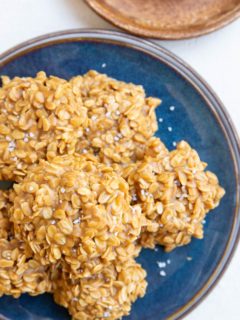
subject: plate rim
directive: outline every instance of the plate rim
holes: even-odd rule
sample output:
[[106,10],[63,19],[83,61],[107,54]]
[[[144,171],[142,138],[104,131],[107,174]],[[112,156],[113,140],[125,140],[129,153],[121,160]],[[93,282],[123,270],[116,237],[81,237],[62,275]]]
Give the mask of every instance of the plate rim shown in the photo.
[[235,175],[237,184],[236,195],[236,205],[234,219],[228,241],[224,253],[215,269],[207,281],[203,285],[199,291],[183,306],[170,315],[169,319],[181,319],[197,307],[208,295],[216,286],[226,270],[236,250],[240,237],[240,208],[239,204],[240,200],[240,143],[237,131],[227,110],[217,95],[208,84],[193,68],[180,58],[163,47],[148,40],[144,40],[121,32],[103,29],[83,29],[77,28],[45,34],[23,42],[0,54],[0,69],[5,65],[16,58],[36,49],[44,47],[49,45],[63,42],[87,40],[119,44],[141,51],[156,58],[169,66],[182,75],[183,78],[195,88],[205,101],[209,109],[213,114],[221,127],[228,143],[232,158],[235,171]]
[[153,30],[145,29],[137,25],[129,17],[128,22],[124,21],[123,17],[115,13],[109,9],[105,6],[101,4],[101,1],[95,0],[85,0],[85,2],[95,13],[101,17],[106,21],[109,22],[115,26],[136,35],[146,37],[165,40],[172,40],[189,39],[202,36],[211,33],[224,27],[236,20],[240,15],[240,5],[238,5],[231,10],[232,11],[227,12],[219,18],[211,21],[207,26],[201,29],[189,31],[188,30],[166,31],[158,29],[159,30]]

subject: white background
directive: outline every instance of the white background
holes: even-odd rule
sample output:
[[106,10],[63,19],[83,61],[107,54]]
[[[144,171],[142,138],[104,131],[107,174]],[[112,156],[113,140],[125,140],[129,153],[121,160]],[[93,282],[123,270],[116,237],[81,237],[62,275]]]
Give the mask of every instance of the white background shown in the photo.
[[[212,34],[199,38],[191,40],[170,42],[168,41],[159,41],[158,43],[174,52],[186,61],[202,75],[212,87],[222,100],[229,112],[239,132],[240,132],[240,19],[225,28]],[[0,53],[21,42],[36,36],[50,32],[73,28],[115,28],[106,22],[87,7],[83,0],[0,0]],[[199,307],[186,317],[187,320],[240,320],[240,253],[239,248],[224,276],[211,294]]]

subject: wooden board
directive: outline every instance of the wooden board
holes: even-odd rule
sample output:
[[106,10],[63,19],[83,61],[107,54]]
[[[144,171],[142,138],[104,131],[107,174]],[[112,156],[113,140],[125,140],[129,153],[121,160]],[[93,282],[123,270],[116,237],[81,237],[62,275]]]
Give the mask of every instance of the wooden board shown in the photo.
[[100,15],[107,20],[131,33],[142,36],[163,39],[179,39],[195,37],[211,32],[229,23],[240,16],[240,0],[86,0],[87,3]]

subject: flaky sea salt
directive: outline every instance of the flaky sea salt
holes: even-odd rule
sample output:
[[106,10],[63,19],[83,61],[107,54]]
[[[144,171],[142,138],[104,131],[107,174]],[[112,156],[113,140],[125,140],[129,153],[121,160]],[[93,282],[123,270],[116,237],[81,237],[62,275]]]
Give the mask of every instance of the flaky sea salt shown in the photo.
[[166,272],[163,270],[162,270],[158,273],[163,277],[167,276],[166,275]]
[[96,121],[97,117],[98,116],[94,115],[90,118],[94,121]]
[[11,152],[15,150],[16,146],[15,142],[14,141],[10,141],[12,142],[9,142],[8,148],[9,152]]
[[103,317],[106,318],[110,316],[110,313],[107,311],[103,313]]
[[72,301],[78,301],[78,298],[74,297],[73,296]]
[[135,194],[132,195],[132,200],[135,201],[137,200],[137,195]]
[[74,221],[73,219],[73,224],[79,224],[80,222],[80,217],[76,218]]
[[157,264],[159,268],[165,268],[166,266],[166,262],[157,261]]

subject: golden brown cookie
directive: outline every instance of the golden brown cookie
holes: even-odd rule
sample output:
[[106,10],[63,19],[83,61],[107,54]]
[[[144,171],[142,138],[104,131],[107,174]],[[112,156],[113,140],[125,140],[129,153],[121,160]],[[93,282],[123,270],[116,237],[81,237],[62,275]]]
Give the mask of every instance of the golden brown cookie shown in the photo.
[[67,308],[73,319],[80,320],[90,320],[97,319],[102,320],[106,319],[113,320],[118,319],[125,315],[129,314],[131,308],[131,304],[138,298],[144,296],[147,284],[145,279],[146,273],[144,269],[132,259],[130,259],[123,264],[122,264],[115,260],[111,265],[106,266],[99,272],[95,275],[90,275],[89,277],[71,278],[71,274],[64,272],[62,274],[54,283],[54,298],[57,303]]
[[134,160],[140,156],[146,142],[154,133],[158,129],[154,110],[161,100],[146,97],[142,87],[118,81],[91,70],[86,75],[73,78],[69,81],[52,76],[48,77],[44,72],[39,72],[35,78],[22,78],[16,77],[11,80],[7,77],[3,77],[3,85],[0,89],[0,178],[4,180],[11,180],[20,181],[26,174],[31,165],[38,163],[40,159],[50,160],[57,155],[79,153],[98,153],[102,163],[123,163]]
[[151,230],[148,228],[141,235],[140,245],[152,248],[157,244],[163,245],[168,252],[176,247],[187,244],[191,241],[191,237],[203,238],[203,221],[207,213],[212,209],[218,206],[220,200],[225,193],[224,189],[220,187],[216,175],[209,171],[204,171],[207,164],[201,161],[196,151],[191,148],[184,140],[178,144],[176,149],[160,157],[156,157],[146,156],[144,160],[139,162],[135,165],[130,165],[123,170],[123,175],[127,180],[133,193],[132,203],[141,203],[142,211],[145,216],[153,223]]
[[147,97],[142,86],[116,80],[105,75],[94,71],[90,71],[83,76],[78,76],[71,79],[70,82],[73,87],[74,93],[78,94],[81,93],[83,104],[87,109],[89,121],[88,128],[85,130],[83,138],[78,140],[77,150],[93,151],[99,154],[102,163],[126,163],[135,160],[141,156],[142,150],[149,139],[153,136],[157,129],[157,124],[155,112],[155,108],[160,104],[160,100],[152,97]]
[[4,294],[14,296],[15,298],[19,297],[23,293],[27,293],[31,295],[36,295],[41,294],[45,292],[51,292],[52,284],[50,278],[50,274],[47,268],[43,266],[37,261],[34,258],[31,250],[23,241],[19,241],[15,239],[9,241],[5,239],[0,239],[0,297]]
[[68,155],[56,157],[52,162],[40,161],[39,165],[31,169],[23,180],[18,184],[14,185],[13,207],[10,211],[11,220],[14,224],[15,238],[26,240],[33,251],[43,264],[54,263],[63,258],[71,264],[74,269],[79,268],[93,258],[100,258],[107,263],[113,261],[117,255],[123,260],[136,255],[139,249],[135,248],[134,243],[139,236],[145,220],[139,205],[130,206],[130,199],[128,191],[128,185],[125,180],[115,173],[112,168],[100,163],[92,156],[75,156]]

